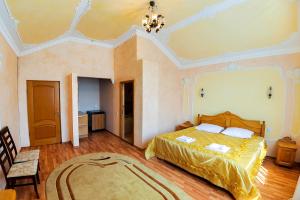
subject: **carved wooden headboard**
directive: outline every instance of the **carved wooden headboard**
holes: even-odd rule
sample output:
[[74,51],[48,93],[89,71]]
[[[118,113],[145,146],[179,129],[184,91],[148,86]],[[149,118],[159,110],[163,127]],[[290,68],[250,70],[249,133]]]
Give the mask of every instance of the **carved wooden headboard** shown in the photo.
[[243,119],[240,117],[227,111],[228,112],[221,113],[213,116],[203,115],[198,114],[198,122],[199,124],[204,123],[208,123],[218,125],[226,128],[231,127],[235,127],[247,129],[252,131],[258,136],[264,137],[265,133],[265,121],[247,120]]

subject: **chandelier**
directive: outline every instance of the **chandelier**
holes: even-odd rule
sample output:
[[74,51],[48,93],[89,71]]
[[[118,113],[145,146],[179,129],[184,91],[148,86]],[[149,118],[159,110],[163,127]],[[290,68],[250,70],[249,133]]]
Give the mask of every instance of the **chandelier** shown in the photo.
[[142,21],[142,23],[146,31],[149,33],[153,30],[155,30],[156,33],[160,31],[164,25],[164,16],[160,14],[157,14],[157,7],[155,3],[155,1],[151,1],[150,0],[148,9],[149,13],[147,14],[146,14]]

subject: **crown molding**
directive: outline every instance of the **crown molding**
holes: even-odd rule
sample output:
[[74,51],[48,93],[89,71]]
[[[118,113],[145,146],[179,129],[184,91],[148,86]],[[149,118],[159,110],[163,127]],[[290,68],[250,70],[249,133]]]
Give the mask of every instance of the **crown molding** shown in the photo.
[[130,39],[136,35],[137,26],[132,26],[129,30],[120,36],[116,39],[115,40],[111,40],[110,43],[114,46],[112,47],[116,47],[120,45]]
[[268,48],[256,49],[243,52],[232,53],[226,54],[219,56],[197,60],[191,60],[179,59],[173,51],[161,42],[159,40],[156,35],[147,33],[143,30],[137,27],[132,27],[125,33],[115,40],[109,41],[101,41],[89,39],[79,34],[81,33],[71,35],[67,34],[56,39],[42,44],[36,45],[30,45],[21,52],[20,51],[19,56],[24,56],[53,46],[67,42],[75,42],[83,44],[92,45],[98,46],[106,48],[115,48],[128,40],[133,37],[136,36],[142,37],[151,41],[180,69],[185,69],[205,66],[209,65],[218,64],[229,62],[233,62],[242,60],[259,58],[273,56],[284,55],[296,53],[300,53],[300,34],[296,33],[288,40],[278,45],[273,46]]
[[91,8],[91,0],[80,0],[79,4],[78,5],[75,9],[75,14],[71,23],[70,29],[69,32],[72,33],[77,30],[76,29],[76,28],[82,16],[88,12]]
[[[86,37],[85,35],[76,30],[77,25],[80,19],[91,7],[91,0],[81,0],[76,8],[75,14],[69,30],[67,32],[53,40],[38,44],[23,44],[18,33],[17,28],[18,21],[14,19],[7,6],[5,0],[1,0],[0,3],[0,31],[17,56],[24,56],[66,42],[75,42],[89,45],[93,45],[108,48],[114,48],[120,45],[135,36],[143,37],[151,41],[180,69],[185,69],[205,66],[214,64],[218,64],[243,60],[273,56],[300,53],[300,33],[299,31],[291,36],[288,40],[280,44],[269,47],[268,48],[254,49],[242,52],[234,52],[218,56],[196,60],[189,60],[178,57],[172,49],[167,46],[166,39],[166,33],[181,27],[189,25],[191,23],[204,17],[211,17],[233,6],[243,3],[248,0],[226,0],[222,3],[209,6],[195,16],[182,21],[166,30],[165,30],[158,34],[152,33],[151,34],[147,33],[139,26],[133,26],[126,32],[114,40],[97,40]],[[298,8],[300,11],[300,4],[298,1]],[[299,23],[298,27],[300,27],[300,14],[299,17]]]
[[153,42],[168,58],[179,68],[180,68],[182,64],[181,62],[170,48],[169,48],[161,42],[160,42],[158,38],[155,34],[156,33],[150,33],[150,34],[144,31],[146,30],[138,29],[137,27],[136,31],[136,35],[147,39]]
[[6,40],[9,45],[13,50],[16,54],[18,56],[19,56],[21,51],[22,51],[22,43],[19,35],[17,31],[17,29],[18,21],[14,18],[9,10],[8,8],[7,10],[7,5],[5,0],[1,0],[3,1],[0,1],[0,31]]
[[211,65],[220,64],[230,62],[235,62],[243,60],[254,59],[266,57],[285,55],[300,53],[300,47],[290,47],[286,48],[274,47],[276,48],[271,48],[257,49],[243,52],[235,53],[231,53],[219,56],[193,61],[187,60],[181,60],[181,64],[180,69],[186,69],[200,67]]
[[207,6],[199,12],[198,13],[179,22],[166,28],[162,33],[164,36],[164,34],[168,35],[173,32],[186,27],[187,26],[192,24],[200,20],[208,18],[211,18],[215,16],[219,13],[223,12],[235,6],[237,6],[249,0],[225,0],[221,2],[213,4],[214,5]]
[[67,34],[60,37],[50,41],[37,45],[29,45],[27,49],[25,49],[21,52],[19,56],[25,56],[42,50],[51,47],[64,43],[69,42],[74,42],[88,45],[92,45],[107,48],[113,48],[114,46],[108,43],[100,41],[93,40],[85,38],[80,38],[82,37],[71,35],[72,34]]

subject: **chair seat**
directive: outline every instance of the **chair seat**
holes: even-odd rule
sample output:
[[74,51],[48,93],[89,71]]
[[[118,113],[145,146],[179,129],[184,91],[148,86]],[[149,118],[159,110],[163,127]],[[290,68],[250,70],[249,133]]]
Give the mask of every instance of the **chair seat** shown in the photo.
[[10,178],[18,177],[31,176],[35,175],[37,172],[38,164],[38,160],[34,160],[30,161],[21,163],[17,163],[12,165],[8,173],[7,177]]
[[6,189],[8,190],[0,190],[0,199],[11,200],[16,200],[16,191],[11,189]]
[[40,150],[31,150],[29,151],[19,152],[16,157],[14,161],[14,163],[26,162],[27,161],[38,160],[39,158]]

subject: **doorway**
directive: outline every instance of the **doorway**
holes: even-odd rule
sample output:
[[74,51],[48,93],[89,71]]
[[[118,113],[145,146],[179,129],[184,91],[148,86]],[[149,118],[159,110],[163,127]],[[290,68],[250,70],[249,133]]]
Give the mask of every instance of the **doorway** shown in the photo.
[[120,110],[121,115],[120,118],[120,127],[121,137],[126,141],[131,144],[135,143],[134,142],[134,82],[133,80],[131,81],[125,81],[120,83],[120,103],[121,101]]
[[61,143],[61,133],[60,110],[60,87],[59,82],[55,81],[27,81],[27,89],[28,119],[29,125],[30,145],[35,146],[48,144]]

